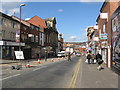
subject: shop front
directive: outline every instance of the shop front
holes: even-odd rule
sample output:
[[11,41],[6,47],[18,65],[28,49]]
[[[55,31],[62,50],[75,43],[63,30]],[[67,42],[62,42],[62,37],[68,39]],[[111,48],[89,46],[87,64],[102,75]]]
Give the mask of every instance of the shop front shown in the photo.
[[120,74],[120,6],[114,13],[112,16],[112,69],[119,74]]
[[13,59],[14,57],[14,51],[18,51],[19,50],[19,46],[23,47],[24,45],[25,47],[25,43],[19,43],[7,41],[0,41],[0,58],[3,59]]

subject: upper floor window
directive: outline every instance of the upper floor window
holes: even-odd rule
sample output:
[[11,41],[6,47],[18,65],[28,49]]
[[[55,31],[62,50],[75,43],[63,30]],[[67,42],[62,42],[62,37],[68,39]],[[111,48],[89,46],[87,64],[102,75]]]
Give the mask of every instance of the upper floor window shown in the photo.
[[36,42],[38,42],[38,36],[36,36]]
[[31,26],[31,29],[34,30],[34,26]]
[[24,26],[24,30],[27,30],[27,28],[28,27]]
[[103,32],[106,33],[106,24],[104,24],[103,27]]
[[36,28],[37,32],[39,29],[37,26]]

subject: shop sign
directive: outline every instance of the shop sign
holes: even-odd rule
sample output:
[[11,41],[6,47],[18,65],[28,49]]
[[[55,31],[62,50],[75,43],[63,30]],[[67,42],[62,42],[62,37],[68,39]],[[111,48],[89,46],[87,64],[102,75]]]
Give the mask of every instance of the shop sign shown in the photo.
[[0,45],[3,45],[3,41],[0,41]]
[[17,59],[24,59],[23,51],[15,51],[16,60]]
[[13,46],[17,46],[22,45],[20,46],[25,46],[25,43],[21,43],[11,42],[6,42],[6,45]]
[[103,19],[107,19],[108,17],[108,13],[100,13],[100,18]]
[[108,37],[108,35],[109,34],[105,33],[100,35],[100,39],[103,40],[108,39],[107,35]]

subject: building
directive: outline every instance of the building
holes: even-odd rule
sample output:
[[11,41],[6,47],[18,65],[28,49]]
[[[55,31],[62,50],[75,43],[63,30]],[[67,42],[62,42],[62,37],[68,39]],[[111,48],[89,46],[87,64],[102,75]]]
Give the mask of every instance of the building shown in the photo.
[[56,23],[56,18],[54,17],[50,18],[45,19],[47,25],[47,29],[45,31],[45,45],[46,47],[50,46],[52,50],[51,51],[52,56],[53,55],[57,55],[58,49],[58,32],[56,27],[57,21]]
[[96,54],[96,52],[95,43],[96,43],[94,39],[95,38],[96,30],[94,26],[89,26],[91,27],[87,27],[87,32],[88,42],[87,51],[90,51],[88,50],[92,51],[92,54]]
[[81,52],[81,54],[87,53],[86,52],[86,42],[64,42],[63,47],[65,51],[70,51],[71,50],[73,52]]
[[63,43],[64,43],[63,39],[62,34],[59,34],[58,41],[58,49],[59,53],[61,51],[63,51]]
[[112,60],[111,55],[112,57],[111,48],[111,17],[114,12],[119,6],[120,5],[119,1],[117,2],[110,2],[111,1],[109,0],[109,2],[105,2],[103,4],[100,10],[100,14],[97,19],[96,22],[97,20],[98,27],[98,31],[97,35],[98,33],[97,37],[98,36],[100,40],[99,39],[99,43],[97,47],[101,50],[98,51],[102,54],[103,58],[104,61],[107,67],[111,68],[111,63],[112,65],[111,58]]
[[16,20],[12,18],[12,17],[0,12],[0,27],[2,27],[0,31],[1,35],[0,42],[0,53],[1,51],[0,55],[1,59],[14,59],[14,51],[18,51],[19,50],[19,46],[21,46],[22,49],[25,45],[25,43],[23,42],[17,42],[16,35],[19,31],[20,33],[20,25],[19,21]]
[[112,34],[111,32],[112,36],[111,38],[112,38],[111,48],[112,46],[112,53],[111,51],[112,55],[112,70],[116,71],[120,76],[120,5],[113,14],[111,20],[112,25],[111,23],[112,27]]
[[[33,54],[39,54],[40,57],[44,57],[45,55],[45,50],[43,49],[45,45],[45,29],[47,28],[45,20],[37,16],[35,16],[33,17],[26,22],[28,22],[32,25],[36,26],[37,27],[38,27],[37,33],[36,31],[35,33],[35,30],[31,32],[34,32],[34,35],[36,33],[37,35],[37,36],[36,39],[38,36],[38,41],[39,47],[35,49],[35,47],[32,51],[35,53]],[[33,26],[32,28],[34,28]],[[35,35],[35,36],[36,36],[36,35]]]

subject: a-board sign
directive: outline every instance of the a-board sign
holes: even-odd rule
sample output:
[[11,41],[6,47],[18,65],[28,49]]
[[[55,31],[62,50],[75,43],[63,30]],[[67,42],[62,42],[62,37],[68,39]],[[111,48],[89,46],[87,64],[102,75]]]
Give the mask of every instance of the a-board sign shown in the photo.
[[15,51],[16,60],[17,59],[24,59],[24,56],[23,51]]

